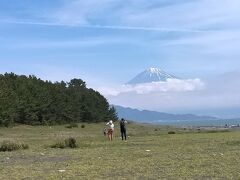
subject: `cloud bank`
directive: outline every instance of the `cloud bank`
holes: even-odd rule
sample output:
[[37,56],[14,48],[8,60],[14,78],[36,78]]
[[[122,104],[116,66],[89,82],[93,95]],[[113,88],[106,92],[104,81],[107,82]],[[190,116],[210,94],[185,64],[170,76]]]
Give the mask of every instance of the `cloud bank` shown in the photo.
[[177,79],[167,79],[167,81],[165,82],[157,82],[147,83],[132,85],[128,85],[128,84],[117,87],[104,87],[98,88],[99,91],[106,96],[117,96],[124,93],[133,93],[141,95],[162,92],[160,93],[166,92],[164,93],[171,92],[186,92],[199,90],[204,89],[205,85],[200,79],[183,79],[185,80]]

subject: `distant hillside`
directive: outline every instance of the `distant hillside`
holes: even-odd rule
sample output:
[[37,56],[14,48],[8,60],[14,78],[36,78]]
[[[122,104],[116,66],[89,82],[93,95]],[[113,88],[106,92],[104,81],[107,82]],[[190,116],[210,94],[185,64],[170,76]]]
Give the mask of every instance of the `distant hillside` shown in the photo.
[[106,99],[98,92],[87,88],[85,82],[80,79],[73,79],[69,82],[57,82],[53,83],[49,81],[44,81],[34,76],[26,76],[22,75],[20,76],[13,73],[0,75],[0,126],[8,126],[16,123],[36,125],[59,124],[75,122],[95,122],[104,121],[108,119],[117,119],[116,113],[114,108],[110,107]]
[[115,105],[116,106],[114,106],[120,118],[125,118],[131,120],[139,121],[144,122],[156,122],[160,120],[169,121],[175,121],[179,120],[179,121],[183,120],[186,121],[190,120],[194,121],[201,120],[215,120],[218,118],[207,116],[199,116],[191,114],[172,114],[160,112],[144,110],[141,111],[137,109],[127,108]]

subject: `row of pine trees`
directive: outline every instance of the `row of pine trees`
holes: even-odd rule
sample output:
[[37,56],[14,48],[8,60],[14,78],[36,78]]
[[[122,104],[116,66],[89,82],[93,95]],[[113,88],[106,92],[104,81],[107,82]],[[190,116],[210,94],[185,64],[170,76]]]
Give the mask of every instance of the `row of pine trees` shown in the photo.
[[0,126],[10,126],[16,124],[43,125],[48,125],[83,122],[98,122],[105,121],[109,119],[117,120],[117,115],[114,107],[111,107],[105,98],[98,92],[87,88],[85,82],[80,79],[73,79],[69,82],[56,82],[44,81],[34,76],[26,76],[22,75],[20,76],[13,73],[7,73],[0,76]]

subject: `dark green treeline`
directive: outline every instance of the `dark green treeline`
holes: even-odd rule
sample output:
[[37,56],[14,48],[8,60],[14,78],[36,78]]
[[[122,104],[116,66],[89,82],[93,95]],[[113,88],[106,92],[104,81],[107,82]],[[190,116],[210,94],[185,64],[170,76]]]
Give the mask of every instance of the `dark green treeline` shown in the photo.
[[0,126],[8,126],[16,124],[43,125],[48,125],[83,122],[98,122],[105,121],[109,119],[117,120],[117,115],[115,109],[109,106],[109,104],[105,98],[98,92],[87,88],[85,82],[80,79],[74,79],[69,82],[57,82],[53,83],[49,81],[44,81],[34,76],[26,76],[22,75],[20,76],[13,73],[7,73],[0,76]]

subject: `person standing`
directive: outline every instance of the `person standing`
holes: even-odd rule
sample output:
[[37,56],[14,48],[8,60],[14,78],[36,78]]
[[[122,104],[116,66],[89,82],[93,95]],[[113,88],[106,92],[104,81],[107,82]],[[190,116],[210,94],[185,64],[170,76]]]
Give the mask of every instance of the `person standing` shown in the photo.
[[126,120],[122,118],[120,122],[120,128],[122,140],[126,140],[125,141],[127,140],[126,129],[126,125],[127,121]]
[[109,141],[112,141],[113,140],[114,126],[113,122],[111,119],[106,125],[108,126],[107,131],[107,133]]

